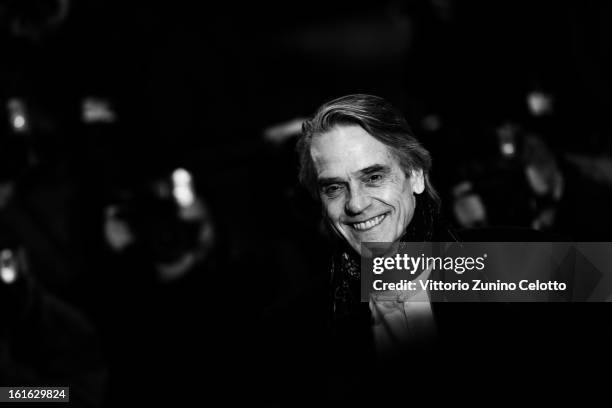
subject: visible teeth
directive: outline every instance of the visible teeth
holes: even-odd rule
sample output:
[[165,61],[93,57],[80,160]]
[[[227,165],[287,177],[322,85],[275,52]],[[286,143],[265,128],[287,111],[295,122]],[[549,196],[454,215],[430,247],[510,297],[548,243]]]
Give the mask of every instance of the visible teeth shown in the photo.
[[384,219],[386,215],[384,213],[383,215],[375,217],[369,220],[359,223],[352,224],[353,228],[357,230],[366,230],[372,228],[380,223]]

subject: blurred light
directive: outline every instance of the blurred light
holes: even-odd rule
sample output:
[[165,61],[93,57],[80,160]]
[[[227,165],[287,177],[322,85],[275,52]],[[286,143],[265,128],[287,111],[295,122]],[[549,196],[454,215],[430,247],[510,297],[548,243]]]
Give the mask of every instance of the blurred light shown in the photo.
[[519,126],[515,123],[511,122],[504,122],[501,126],[497,127],[496,131],[498,139],[499,147],[502,156],[509,158],[513,157],[516,153],[516,145],[515,141],[520,130]]
[[16,266],[12,251],[5,249],[0,252],[0,278],[4,283],[8,284],[12,284],[16,279],[17,275]]
[[472,192],[473,190],[473,186],[472,182],[468,181],[465,181],[458,184],[452,189],[454,198],[458,198]]
[[291,138],[300,134],[302,130],[302,124],[307,118],[296,118],[286,122],[282,123],[271,126],[265,129],[263,133],[264,139],[270,142],[277,143],[281,143]]
[[82,101],[82,121],[85,123],[112,123],[116,121],[116,114],[113,110],[111,104],[108,100],[102,98],[88,97]]
[[501,144],[501,151],[504,156],[513,156],[515,153],[515,147],[513,143],[508,142]]
[[192,177],[190,173],[186,170],[181,168],[177,168],[172,174],[173,190],[173,195],[176,201],[180,206],[184,207],[188,207],[194,204],[195,199],[195,195],[194,190],[192,184]]
[[182,187],[180,188],[175,188],[173,192],[175,198],[178,204],[184,207],[191,206],[195,200],[195,196],[191,190],[187,188]]
[[201,221],[206,219],[207,215],[207,211],[202,200],[194,195],[193,202],[187,206],[181,205],[178,214],[180,219],[184,221]]
[[173,182],[175,185],[186,185],[190,183],[192,179],[190,173],[186,170],[182,168],[178,168],[173,172],[172,177]]
[[119,211],[119,207],[115,205],[111,205],[105,209],[104,232],[107,243],[112,249],[119,252],[125,249],[135,240],[128,224],[117,217]]
[[529,185],[534,193],[540,196],[543,196],[549,193],[551,189],[551,184],[543,170],[537,166],[531,164],[525,167],[525,171],[526,175]]
[[556,217],[556,210],[552,208],[549,208],[542,211],[532,222],[532,228],[536,230],[545,230],[550,228],[554,225]]
[[532,91],[527,96],[527,102],[528,108],[531,114],[535,116],[541,116],[552,113],[553,108],[553,100],[551,95],[542,92],[536,91]]
[[7,107],[10,123],[14,131],[18,133],[22,133],[28,130],[28,124],[27,120],[26,107],[24,101],[20,99],[16,98],[10,98],[7,103]]
[[486,224],[487,219],[486,208],[481,198],[478,194],[470,194],[457,199],[455,201],[453,208],[457,222],[464,228],[471,228],[479,225]]
[[16,129],[20,129],[24,127],[26,123],[25,118],[24,116],[20,115],[16,115],[13,119],[13,127]]

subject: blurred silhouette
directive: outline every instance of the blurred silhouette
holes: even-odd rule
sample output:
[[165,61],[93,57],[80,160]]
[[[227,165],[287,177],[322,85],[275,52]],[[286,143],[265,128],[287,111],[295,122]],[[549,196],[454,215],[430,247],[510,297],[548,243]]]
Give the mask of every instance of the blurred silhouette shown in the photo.
[[90,322],[76,309],[57,298],[38,284],[30,269],[27,252],[16,237],[0,231],[0,383],[4,386],[70,386],[70,404],[79,407],[100,407],[106,397],[108,375],[107,366],[97,334]]
[[610,240],[611,222],[601,217],[603,209],[612,204],[612,194],[608,186],[587,177],[574,165],[553,151],[546,142],[542,135],[522,128],[518,123],[507,122],[496,129],[498,152],[489,154],[488,159],[477,161],[465,161],[456,177],[457,182],[452,189],[453,213],[456,223],[463,228],[485,226],[507,226],[526,227],[559,234],[573,240]]

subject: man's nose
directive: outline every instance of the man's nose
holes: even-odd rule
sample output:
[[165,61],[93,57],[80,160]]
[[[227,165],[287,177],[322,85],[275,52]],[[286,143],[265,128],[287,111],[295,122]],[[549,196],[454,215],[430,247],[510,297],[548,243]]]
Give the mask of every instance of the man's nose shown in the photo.
[[355,215],[360,213],[364,211],[370,204],[370,200],[369,196],[359,189],[357,189],[353,191],[352,190],[345,204],[345,210],[347,214],[351,215]]

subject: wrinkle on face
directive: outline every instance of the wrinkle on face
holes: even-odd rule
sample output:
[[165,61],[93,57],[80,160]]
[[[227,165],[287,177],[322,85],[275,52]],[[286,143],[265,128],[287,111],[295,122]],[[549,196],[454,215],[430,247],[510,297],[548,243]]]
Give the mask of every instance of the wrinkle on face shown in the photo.
[[400,238],[413,217],[415,204],[414,194],[420,194],[424,189],[422,171],[414,171],[408,177],[388,147],[370,135],[362,127],[355,125],[335,127],[326,133],[315,136],[312,141],[311,152],[319,184],[319,191],[325,216],[334,231],[360,254],[362,242],[395,242]]

